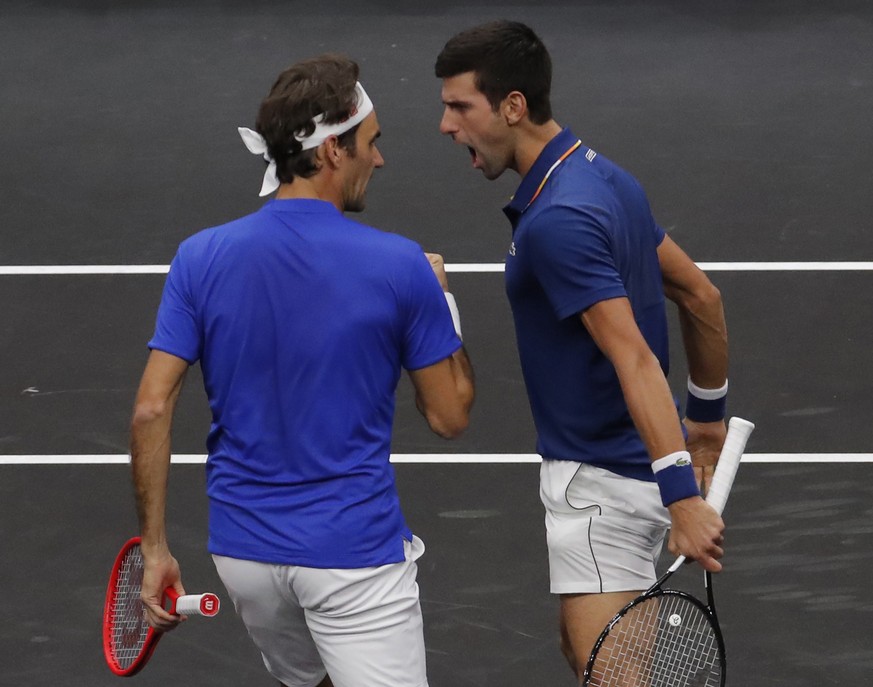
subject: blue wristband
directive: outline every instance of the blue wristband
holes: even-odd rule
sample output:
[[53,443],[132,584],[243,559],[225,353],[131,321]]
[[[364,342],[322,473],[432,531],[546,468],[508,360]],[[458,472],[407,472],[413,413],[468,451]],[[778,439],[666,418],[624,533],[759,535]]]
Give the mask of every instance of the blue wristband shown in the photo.
[[689,377],[688,382],[688,392],[685,413],[687,419],[697,422],[715,422],[723,420],[726,414],[726,395],[728,386],[727,382],[719,389],[703,389],[694,385]]
[[655,461],[652,466],[661,496],[662,502],[665,507],[677,501],[688,498],[701,495],[695,476],[689,453],[685,451],[680,451]]

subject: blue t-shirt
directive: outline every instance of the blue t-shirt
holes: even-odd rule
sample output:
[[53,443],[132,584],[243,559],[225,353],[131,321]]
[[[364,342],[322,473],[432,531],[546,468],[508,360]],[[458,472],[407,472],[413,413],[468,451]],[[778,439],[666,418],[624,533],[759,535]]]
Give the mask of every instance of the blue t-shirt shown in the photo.
[[442,290],[421,248],[411,241],[346,219],[332,204],[317,200],[272,200],[250,216],[198,233],[182,243],[170,269],[150,346],[193,363],[199,359],[213,419],[208,437],[207,488],[210,503],[209,550],[215,554],[271,563],[316,567],[357,568],[403,561],[403,538],[412,539],[400,508],[389,454],[396,390],[402,368],[416,370],[444,360],[460,347]]
[[566,128],[547,145],[521,183],[510,204],[503,209],[513,226],[513,240],[506,262],[506,289],[514,317],[520,360],[538,436],[536,449],[545,458],[589,463],[633,478],[654,481],[650,458],[630,416],[615,369],[591,337],[578,316],[594,304],[611,298],[628,297],[640,330],[666,373],[668,369],[668,325],[657,249],[665,232],[656,224],[641,186],[630,174],[580,143]]

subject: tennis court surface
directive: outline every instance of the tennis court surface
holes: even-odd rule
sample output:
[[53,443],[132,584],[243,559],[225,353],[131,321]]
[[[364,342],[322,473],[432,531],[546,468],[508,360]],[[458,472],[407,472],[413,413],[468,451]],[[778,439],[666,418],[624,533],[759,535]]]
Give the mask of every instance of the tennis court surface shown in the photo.
[[[482,21],[503,17],[527,22],[541,34],[554,58],[553,103],[557,120],[643,181],[659,223],[708,271],[726,300],[732,356],[729,410],[758,424],[727,508],[726,572],[716,577],[716,600],[728,651],[728,686],[867,685],[873,672],[873,605],[867,591],[873,554],[873,365],[873,249],[869,233],[873,206],[873,145],[867,120],[873,107],[873,6],[866,2],[685,3],[681,2],[346,2],[210,1],[7,0],[0,11],[0,122],[0,218],[0,344],[0,587],[6,591],[4,623],[0,624],[0,687],[96,686],[118,684],[103,662],[100,632],[105,585],[116,551],[137,530],[126,455],[127,425],[167,265],[186,235],[256,209],[263,165],[243,148],[235,127],[253,125],[258,103],[282,67],[325,50],[345,52],[361,64],[361,79],[378,110],[386,166],[373,177],[363,222],[406,235],[446,257],[479,390],[469,433],[454,443],[432,436],[414,409],[408,382],[400,387],[393,454],[407,521],[428,546],[419,573],[432,687],[533,687],[575,684],[557,646],[557,601],[549,595],[534,435],[517,360],[501,268],[511,235],[500,209],[517,184],[510,174],[491,184],[469,167],[467,152],[439,135],[439,81],[432,76],[433,59],[453,32]],[[189,589],[224,593],[205,549],[204,439],[210,418],[196,368],[190,374],[177,412],[168,516],[171,543]],[[137,684],[266,687],[273,684],[228,602],[217,619],[191,621],[164,640]],[[685,380],[681,356],[676,356],[670,381],[678,394]],[[696,569],[681,572],[695,586]]]

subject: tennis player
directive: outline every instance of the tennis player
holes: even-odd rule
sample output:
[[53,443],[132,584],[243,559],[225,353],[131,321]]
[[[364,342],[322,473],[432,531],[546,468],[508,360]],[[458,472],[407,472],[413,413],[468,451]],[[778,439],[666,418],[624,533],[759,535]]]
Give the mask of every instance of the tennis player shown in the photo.
[[418,407],[435,433],[450,439],[465,430],[474,394],[472,370],[460,339],[460,324],[440,256],[427,256],[413,241],[354,222],[342,213],[363,210],[369,178],[384,162],[376,144],[381,131],[372,102],[358,80],[359,66],[345,57],[327,55],[298,63],[281,73],[259,110],[255,131],[241,129],[245,144],[269,163],[260,194],[278,193],[254,214],[196,234],[182,243],[170,267],[132,420],[131,453],[145,568],[142,596],[152,626],[168,631],[181,620],[160,608],[160,592],[169,585],[183,592],[179,567],[170,552],[164,525],[172,417],[187,368],[199,360],[213,419],[208,441],[209,548],[219,573],[269,672],[286,687],[419,687],[427,684],[416,562],[425,548],[403,520],[389,454],[396,388],[403,368],[409,372]]
[[[551,60],[545,45],[528,26],[503,20],[469,29],[451,38],[436,59],[435,74],[442,79],[443,115],[439,130],[469,150],[473,167],[492,180],[511,168],[522,180],[505,212],[513,228],[504,279],[515,323],[520,359],[542,455],[541,496],[545,507],[551,592],[560,595],[562,648],[572,668],[581,675],[595,640],[609,619],[624,605],[655,581],[655,566],[667,529],[671,528],[669,550],[696,560],[709,571],[720,570],[723,522],[701,497],[697,479],[711,472],[726,434],[724,419],[727,384],[727,336],[720,293],[656,223],[639,182],[554,120],[550,104]],[[677,304],[690,375],[685,424],[688,442],[667,382],[668,344],[665,295]]]

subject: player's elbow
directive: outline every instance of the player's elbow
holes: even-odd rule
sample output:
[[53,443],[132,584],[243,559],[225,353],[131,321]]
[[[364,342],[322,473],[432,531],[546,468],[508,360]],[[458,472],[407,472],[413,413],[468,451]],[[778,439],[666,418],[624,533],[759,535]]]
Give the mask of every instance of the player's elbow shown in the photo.
[[472,371],[464,372],[453,366],[453,360],[449,358],[436,365],[410,373],[416,389],[416,406],[426,420],[431,430],[439,436],[448,439],[458,438],[469,426],[469,417],[475,394]]
[[706,285],[700,289],[697,295],[697,299],[703,308],[709,310],[722,308],[722,298],[720,290],[711,282],[707,281]]
[[432,431],[444,439],[456,439],[466,430],[469,424],[469,414],[463,411],[452,413],[428,414],[427,419],[429,425]]
[[135,430],[152,425],[152,424],[165,418],[170,411],[170,404],[166,401],[154,399],[138,400],[134,408],[131,421],[131,430]]
[[696,284],[694,289],[682,292],[677,302],[680,306],[690,313],[697,314],[716,312],[722,311],[722,298],[720,290],[708,279],[702,279],[700,283]]
[[442,438],[449,439],[458,438],[468,427],[474,395],[472,385],[458,390],[458,395],[447,403],[445,398],[437,405],[422,409],[432,431]]

